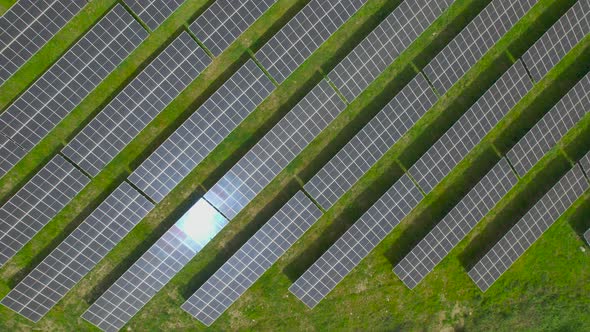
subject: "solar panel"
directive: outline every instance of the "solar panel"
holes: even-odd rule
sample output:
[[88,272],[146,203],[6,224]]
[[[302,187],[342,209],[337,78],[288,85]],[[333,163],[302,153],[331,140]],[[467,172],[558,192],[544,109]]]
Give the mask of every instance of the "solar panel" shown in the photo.
[[225,216],[231,219],[244,207],[324,129],[328,126],[331,122],[346,106],[327,82],[323,80],[282,119],[236,164],[204,195],[205,199],[218,209]]
[[2,266],[59,212],[89,181],[87,177],[64,159],[60,155],[56,156],[0,208],[0,266]]
[[107,164],[176,97],[190,84],[211,61],[207,55],[192,38],[188,33],[183,32],[163,51],[98,114],[61,152],[90,174],[95,175]]
[[2,304],[34,322],[38,321],[118,243],[153,207],[151,203],[137,192],[128,184],[124,182],[102,203],[59,245],[1,301]]
[[123,0],[139,18],[153,31],[171,15],[185,0]]
[[449,7],[453,0],[434,1],[428,0],[416,0],[414,1],[404,1],[383,21],[344,59],[328,74],[329,79],[334,83],[347,100],[352,101],[380,74],[433,22]]
[[312,0],[271,39],[254,55],[277,82],[281,83],[298,67],[325,41],[361,7],[367,0]]
[[507,232],[502,238],[468,273],[471,278],[482,291],[486,291],[535,241],[555,222],[588,187],[588,183],[579,167],[575,167],[559,180],[555,186],[537,202],[534,207]]
[[310,308],[315,307],[353,268],[359,264],[362,259],[381,242],[419,202],[422,198],[422,194],[407,175],[404,175],[350,228],[298,279],[291,286],[289,290]]
[[271,81],[253,61],[249,60],[201,106],[149,157],[130,175],[129,180],[158,203],[186,176],[262,102],[275,88]]
[[228,308],[298,240],[323,214],[304,193],[299,191],[227,261],[183,304],[182,308],[205,325],[209,326]]
[[425,73],[439,93],[444,94],[520,19],[537,1],[533,0],[505,1],[501,0],[494,0],[483,10],[423,69]]
[[14,4],[0,19],[0,85],[4,82],[26,62],[74,16],[85,6],[87,0],[54,0],[21,1]]
[[180,219],[111,286],[82,316],[86,320],[105,331],[118,331],[175,275],[227,224],[227,220],[222,216],[204,200],[200,200]]
[[406,133],[436,101],[437,97],[426,80],[422,75],[418,75],[358,133],[303,187],[324,209],[329,209],[341,196],[353,186],[356,181],[376,163],[391,147],[398,139]]
[[522,57],[533,78],[538,82],[582,39],[590,32],[590,22],[589,18],[590,10],[590,2],[586,0],[579,1],[551,27]]
[[481,140],[520,99],[532,88],[532,84],[521,62],[516,62],[503,76],[499,78],[489,90],[479,99],[470,108],[408,171],[423,190],[428,194]]
[[394,271],[408,288],[412,289],[426,277],[446,256],[475,226],[518,181],[516,176],[505,159],[502,159],[428,234],[395,266]]
[[590,229],[588,229],[585,233],[584,236],[586,241],[590,246]]
[[190,29],[201,42],[216,56],[220,55],[231,43],[251,25],[271,6],[277,1],[275,0],[244,0],[240,1],[224,0],[217,0],[190,25]]
[[587,74],[527,133],[507,154],[507,157],[510,161],[519,175],[524,176],[543,156],[547,152],[566,134],[568,130],[574,126],[586,113],[590,111],[590,74]]
[[590,177],[590,152],[580,159],[579,163],[588,176]]
[[[28,152],[71,111],[112,71],[118,66],[129,53],[147,37],[147,33],[141,26],[121,5],[117,5],[95,25],[67,52],[11,105],[4,112],[0,113],[0,132],[5,135],[21,146]],[[4,163],[8,163],[3,153],[0,157]]]
[[26,151],[19,146],[14,142],[2,134],[0,132],[0,156],[2,156],[0,159],[0,178],[6,174],[14,165],[26,155]]

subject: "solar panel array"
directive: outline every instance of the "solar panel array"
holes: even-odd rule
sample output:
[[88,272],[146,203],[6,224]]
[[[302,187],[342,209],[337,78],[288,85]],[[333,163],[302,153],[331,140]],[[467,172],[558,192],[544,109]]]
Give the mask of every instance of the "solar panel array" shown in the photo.
[[90,181],[87,177],[59,155],[54,158],[0,208],[0,267],[4,264],[19,250],[65,206]]
[[108,163],[175,98],[188,86],[211,61],[207,55],[192,38],[188,33],[183,32],[132,81],[61,151],[78,165],[92,175],[98,174],[104,166]]
[[154,207],[151,203],[137,192],[128,183],[124,182],[104,201],[59,245],[1,301],[2,304],[36,323],[41,318],[78,282]]
[[276,88],[254,61],[249,60],[201,106],[147,159],[130,175],[129,180],[158,203],[186,176]]
[[333,82],[348,101],[352,101],[380,74],[433,22],[445,11],[453,0],[434,1],[428,0],[416,0],[414,1],[404,1],[383,21],[344,59],[328,74],[329,79]]
[[404,175],[350,228],[298,279],[291,286],[289,290],[309,307],[313,308],[373,249],[417,205],[422,198],[422,194],[407,175]]
[[218,209],[222,214],[231,219],[244,207],[324,129],[330,124],[332,120],[342,112],[346,106],[327,81],[323,80],[310,92],[286,115],[236,164],[204,195],[205,199]]
[[203,323],[209,326],[247,290],[263,274],[321,217],[322,213],[304,193],[299,191],[227,261],[182,305],[183,309]]
[[525,135],[506,155],[520,176],[524,176],[543,156],[547,152],[588,112],[590,112],[590,74],[587,74]]
[[532,84],[521,62],[516,62],[505,74],[501,76],[487,92],[473,105],[408,171],[423,190],[428,194],[481,140],[520,99],[532,88]]
[[397,140],[407,132],[438,99],[425,78],[421,75],[418,75],[358,133],[303,187],[324,209],[329,209],[342,195],[352,187],[354,183],[386,153]]
[[505,159],[502,159],[428,234],[395,266],[394,271],[408,288],[412,289],[426,277],[446,256],[475,226],[518,181],[516,176]]
[[224,0],[217,0],[190,25],[190,29],[201,42],[216,56],[220,55],[232,42],[261,16],[268,8],[274,4],[277,0],[244,0],[240,1]]
[[579,163],[588,176],[590,177],[590,152],[580,159]]
[[366,0],[312,0],[270,40],[254,55],[277,82],[281,83],[298,67],[366,2]]
[[105,331],[118,331],[176,274],[227,224],[227,220],[216,211],[204,200],[201,200],[178,221],[109,288],[82,316],[86,320]]
[[579,1],[550,28],[522,57],[533,78],[538,82],[582,39],[590,32],[590,21],[589,17],[590,11],[590,2],[586,0]]
[[[141,26],[121,5],[117,5],[104,17],[46,72],[11,105],[4,112],[0,113],[0,129],[2,133],[24,148],[28,152],[72,110],[112,71],[116,68],[129,53],[147,37],[147,33]],[[8,163],[6,151],[0,151],[0,157],[3,163]]]
[[425,73],[439,93],[444,94],[518,21],[537,1],[533,0],[524,0],[512,1],[494,0],[483,10],[423,69]]
[[469,275],[481,290],[485,291],[549,228],[571,205],[576,199],[582,195],[589,185],[580,168],[576,167],[559,180],[555,186],[537,202],[529,212],[513,226],[491,250],[469,271]]
[[85,6],[87,0],[42,0],[32,1],[17,1],[5,14],[0,17],[0,85],[4,82],[13,74],[27,61],[75,15]]
[[152,31],[159,27],[185,0],[123,0],[131,9]]
[[5,174],[17,163],[26,155],[26,151],[17,144],[2,134],[0,132],[0,178]]

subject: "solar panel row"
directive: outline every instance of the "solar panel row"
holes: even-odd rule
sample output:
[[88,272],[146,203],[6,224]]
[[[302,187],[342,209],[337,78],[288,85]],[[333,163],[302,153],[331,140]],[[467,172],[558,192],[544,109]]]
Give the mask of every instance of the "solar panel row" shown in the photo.
[[424,191],[428,193],[457,165],[510,110],[532,87],[532,83],[521,62],[516,62],[511,68],[498,79],[442,137],[411,167],[408,171]]
[[291,286],[289,290],[309,307],[313,308],[372,250],[376,247],[379,242],[398,225],[401,220],[420,202],[423,196],[408,176],[404,175],[356,222],[299,278]]
[[90,181],[86,176],[63,158],[59,155],[55,157],[0,208],[0,267],[19,250],[67,204]]
[[475,226],[518,181],[516,176],[506,160],[502,159],[429,233],[395,266],[394,271],[408,288],[412,289],[426,277],[446,256]]
[[206,325],[210,325],[228,308],[267,270],[315,223],[320,217],[322,213],[304,193],[299,191],[228,260],[182,305],[183,309]]
[[270,40],[254,55],[277,82],[281,83],[298,67],[366,2],[366,0],[312,0]]
[[519,20],[537,1],[533,0],[522,0],[512,1],[494,0],[483,10],[423,69],[425,73],[439,93],[444,94]]
[[590,112],[590,73],[588,73],[524,136],[507,154],[507,157],[519,175],[524,176],[567,132],[571,128],[587,113]]
[[582,0],[575,4],[522,56],[522,58],[533,78],[538,82],[582,39],[590,32],[590,21],[589,17],[590,11],[590,1]]
[[68,157],[78,165],[92,175],[96,175],[142,130],[207,67],[211,60],[187,32],[183,32],[163,51],[100,112],[61,152]]
[[240,1],[224,0],[217,0],[190,25],[190,29],[201,42],[216,56],[220,55],[233,41],[251,25],[270,7],[278,0],[244,0]]
[[[590,152],[588,152],[579,162],[580,165],[585,172],[586,175],[588,180],[590,180]],[[585,233],[584,236],[586,241],[590,246],[590,229],[588,229]]]
[[[28,152],[71,111],[111,72],[116,68],[129,53],[147,37],[147,33],[141,26],[121,5],[117,5],[93,27],[65,54],[12,104],[4,112],[0,113],[1,133],[8,137],[21,146]],[[8,164],[8,152],[0,151],[0,158],[4,164]]]
[[344,193],[388,151],[395,142],[408,131],[436,101],[437,97],[426,80],[422,75],[418,75],[358,133],[303,187],[324,209],[329,209]]
[[254,61],[249,60],[202,105],[151,155],[130,175],[129,180],[158,203],[186,176],[276,88]]
[[25,150],[13,141],[1,133],[0,134],[0,178],[5,174],[25,156],[27,151]]
[[580,159],[579,163],[588,176],[590,177],[590,152]]
[[576,199],[582,195],[589,185],[580,168],[576,166],[557,182],[553,188],[540,199],[502,238],[468,273],[472,279],[482,291],[486,291],[538,238],[571,206]]
[[412,1],[404,1],[383,21],[349,54],[327,75],[348,101],[352,101],[380,74],[433,22],[449,7],[453,0],[434,1],[430,0],[416,0]]
[[31,272],[9,292],[7,296],[2,299],[1,303],[23,316],[35,322],[40,319],[118,243],[153,207],[151,203],[137,192],[128,184],[124,182],[104,201],[62,242]]
[[222,214],[231,219],[237,214],[323,130],[344,110],[346,106],[327,81],[323,80],[310,92],[290,111],[236,164],[204,195],[205,199],[218,209]]
[[21,0],[14,4],[0,19],[0,85],[4,82],[24,64],[72,18],[87,4],[86,0],[39,0],[35,1],[27,0]]
[[129,7],[152,31],[159,27],[185,0],[123,0]]
[[105,331],[118,331],[175,275],[223,228],[227,224],[227,220],[202,199],[180,219],[109,288],[82,316],[86,320]]

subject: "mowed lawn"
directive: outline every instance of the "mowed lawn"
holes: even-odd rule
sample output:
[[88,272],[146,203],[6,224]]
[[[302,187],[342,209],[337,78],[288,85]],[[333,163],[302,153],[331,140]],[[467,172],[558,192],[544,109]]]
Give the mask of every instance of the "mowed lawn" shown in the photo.
[[[466,274],[464,256],[478,247],[477,241],[496,241],[498,237],[485,236],[489,224],[501,223],[502,214],[489,216],[415,290],[409,291],[392,272],[397,249],[409,226],[422,224],[423,215],[409,217],[389,236],[312,311],[286,290],[306,265],[305,255],[318,256],[355,218],[346,216],[348,206],[359,209],[350,215],[360,214],[367,206],[363,200],[375,200],[383,186],[399,175],[398,164],[412,158],[412,144],[430,130],[429,124],[465,100],[475,100],[503,70],[513,52],[519,57],[519,45],[530,45],[542,33],[534,21],[545,29],[562,13],[575,1],[540,0],[540,5],[489,54],[440,104],[430,118],[426,119],[399,143],[292,248],[209,329],[214,330],[370,330],[495,331],[516,330],[583,331],[590,328],[590,249],[579,236],[590,224],[590,192],[586,193],[490,290],[483,294]],[[396,6],[399,1],[369,0],[367,4],[285,82],[217,149],[195,170],[38,324],[33,324],[5,308],[0,308],[0,330],[14,331],[45,330],[97,330],[78,316],[184,212],[234,162],[309,90]],[[451,10],[446,13],[363,94],[283,172],[127,325],[133,331],[177,330],[205,330],[205,326],[178,308],[263,222],[327,160],[321,153],[331,155],[357,131],[431,58],[489,1],[458,0]],[[209,95],[277,30],[308,0],[280,0],[278,5],[268,12],[219,58],[145,130],[61,213],[10,262],[0,270],[0,296],[4,296],[32,268],[108,193]],[[78,130],[131,78],[192,18],[212,1],[188,0],[161,28],[155,31],[129,59],[30,154],[25,161],[0,182],[0,201],[4,201],[41,167]],[[67,46],[116,1],[96,0],[69,27],[75,32],[69,41],[54,40],[32,60],[38,65],[28,65],[0,90],[6,93],[0,100],[4,107],[52,63],[40,56],[45,52],[57,59]],[[535,91],[535,98],[547,91],[558,99],[577,78],[584,75],[590,62],[590,38],[586,39]],[[485,155],[496,140],[502,139],[511,128],[508,124],[491,134],[460,167],[471,171],[486,166]],[[439,220],[447,200],[457,199],[457,192],[439,189],[425,200],[423,209],[436,204],[442,205],[430,219]],[[525,103],[513,114],[531,125],[544,113]],[[568,138],[583,140],[590,138],[590,119],[588,115]],[[574,144],[566,140],[559,148],[578,156],[590,148],[589,144]],[[461,173],[453,172],[444,183],[461,187]],[[15,0],[0,0],[0,13],[10,6]],[[513,194],[509,199],[514,205],[524,200],[523,195]],[[563,158],[557,148],[547,158]],[[547,164],[540,163],[535,169],[539,173]],[[340,222],[342,227],[329,227]]]

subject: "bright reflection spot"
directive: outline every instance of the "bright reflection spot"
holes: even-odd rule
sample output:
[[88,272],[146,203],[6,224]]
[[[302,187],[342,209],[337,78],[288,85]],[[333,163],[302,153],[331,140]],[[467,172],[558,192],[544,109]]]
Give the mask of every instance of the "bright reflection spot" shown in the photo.
[[181,231],[186,234],[189,239],[195,242],[192,246],[197,252],[208,243],[228,222],[224,217],[211,206],[208,202],[203,199],[201,199],[179,219],[175,225]]

